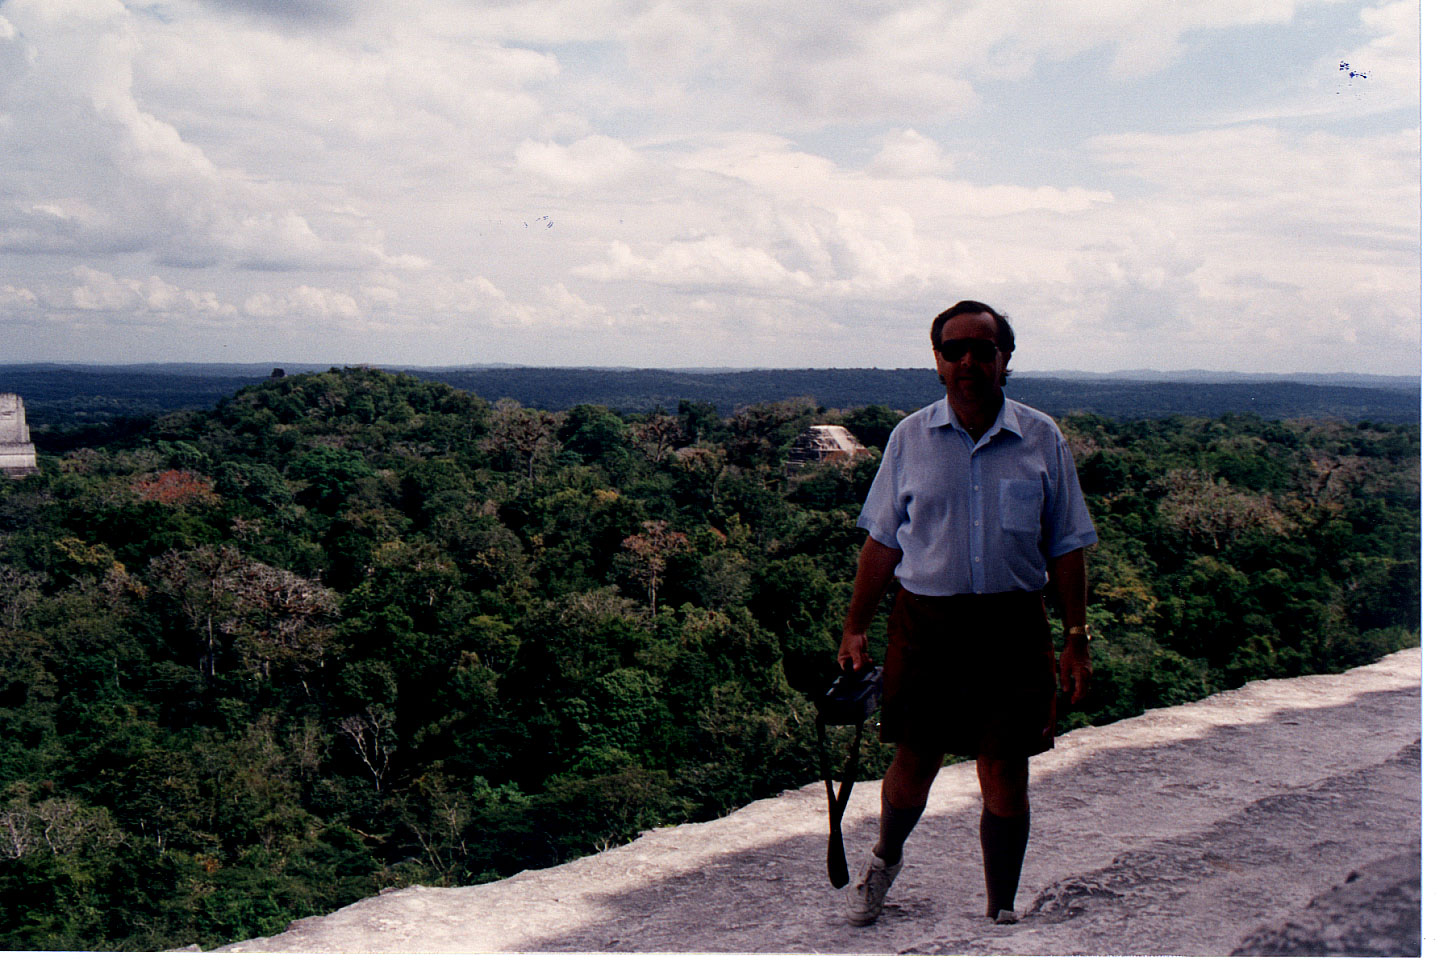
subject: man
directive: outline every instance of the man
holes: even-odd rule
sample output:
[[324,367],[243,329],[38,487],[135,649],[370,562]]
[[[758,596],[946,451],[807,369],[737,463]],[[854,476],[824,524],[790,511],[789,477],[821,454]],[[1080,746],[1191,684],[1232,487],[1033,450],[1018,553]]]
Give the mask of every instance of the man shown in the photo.
[[1028,758],[1054,746],[1056,684],[1054,650],[1041,591],[1051,581],[1066,635],[1059,667],[1059,687],[1075,701],[1085,697],[1091,674],[1083,548],[1096,540],[1067,444],[1049,416],[1003,396],[1015,336],[1007,318],[984,303],[962,300],[936,317],[930,330],[935,363],[947,396],[902,420],[892,433],[857,525],[867,530],[837,658],[843,669],[867,666],[867,630],[893,575],[900,585],[888,628],[880,739],[897,747],[883,781],[880,836],[867,867],[846,894],[848,920],[857,925],[873,923],[902,864],[902,846],[924,809],[930,787],[946,753],[974,754],[983,802],[980,831],[989,918],[996,923],[1015,923],[1014,901],[1029,833]]

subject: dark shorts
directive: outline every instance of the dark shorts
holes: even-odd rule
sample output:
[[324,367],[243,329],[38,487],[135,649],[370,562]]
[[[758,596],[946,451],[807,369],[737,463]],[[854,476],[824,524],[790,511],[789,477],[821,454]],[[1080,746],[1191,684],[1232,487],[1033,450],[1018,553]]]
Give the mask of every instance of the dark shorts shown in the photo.
[[1056,686],[1054,648],[1041,594],[1020,592],[986,595],[920,596],[900,588],[888,626],[889,642],[885,658],[880,740],[954,754],[1028,757],[1049,750],[1054,744]]

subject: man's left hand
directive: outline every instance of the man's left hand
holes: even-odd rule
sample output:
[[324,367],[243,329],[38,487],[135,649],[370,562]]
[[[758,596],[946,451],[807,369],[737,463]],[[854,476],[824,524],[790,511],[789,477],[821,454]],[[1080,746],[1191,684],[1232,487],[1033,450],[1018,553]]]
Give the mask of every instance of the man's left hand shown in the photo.
[[1067,695],[1072,704],[1082,701],[1088,693],[1092,674],[1091,658],[1088,648],[1081,650],[1074,642],[1067,642],[1062,651],[1059,664],[1059,682],[1061,690]]

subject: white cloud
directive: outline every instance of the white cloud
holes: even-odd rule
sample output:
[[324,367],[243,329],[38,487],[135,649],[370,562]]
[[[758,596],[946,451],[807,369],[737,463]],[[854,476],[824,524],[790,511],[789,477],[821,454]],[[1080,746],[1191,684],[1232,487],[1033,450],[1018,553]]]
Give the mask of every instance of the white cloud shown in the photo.
[[[1041,317],[1054,338],[1045,365],[1084,366],[1087,353],[1094,368],[1143,365],[1123,358],[1143,355],[1155,366],[1284,371],[1310,369],[1409,370],[1419,344],[1418,136],[1414,130],[1378,137],[1292,132],[1255,126],[1172,135],[1136,134],[1096,139],[1091,145],[1101,160],[1145,181],[1146,189],[1118,200],[1104,216],[1081,221],[1086,241],[1070,251],[1063,271],[1052,267],[1014,295],[1026,313]],[[1370,331],[1363,353],[1341,347],[1356,328]],[[1120,354],[1105,364],[1097,342]],[[1095,329],[1105,330],[1104,341],[1094,341]],[[1071,362],[1048,360],[1070,353]]]
[[789,291],[810,287],[814,282],[805,272],[788,269],[766,251],[753,246],[742,246],[728,236],[710,236],[694,240],[676,241],[659,245],[650,256],[635,253],[628,244],[618,241],[610,243],[605,261],[583,265],[574,271],[578,276],[602,281],[643,280],[660,285],[690,288],[719,287]]
[[[411,319],[412,323],[423,323],[422,318],[439,314],[456,322],[460,341],[468,344],[479,332],[534,327],[544,319],[568,325],[572,317],[583,318],[602,311],[569,293],[562,284],[556,283],[535,292],[533,299],[511,296],[484,276],[476,275],[458,280],[432,276],[408,292],[396,306],[395,312]],[[446,361],[455,361],[455,356],[448,356]]]
[[[734,110],[736,100],[760,98],[770,109],[793,118],[841,122],[885,118],[913,122],[965,114],[979,101],[972,84],[978,79],[1021,79],[1041,64],[1098,52],[1109,56],[1112,77],[1137,77],[1167,67],[1183,54],[1190,35],[1242,26],[1289,23],[1301,7],[1325,4],[1332,0],[1196,0],[1178,5],[1128,0],[978,0],[960,5],[925,2],[829,4],[821,11],[809,0],[778,0],[762,5],[685,0],[659,0],[634,17],[620,5],[605,8],[617,17],[613,27],[593,14],[579,19],[591,29],[570,28],[592,42],[613,28],[624,38],[631,66],[665,82],[705,87],[713,98],[702,106]],[[537,3],[509,7],[510,24],[556,4]]]
[[853,120],[897,115],[907,119],[951,115],[974,104],[975,93],[958,68],[954,51],[932,58],[932,45],[915,43],[934,18],[891,13],[895,5],[846,4],[829,6],[819,17],[813,4],[799,0],[780,0],[760,6],[672,0],[655,4],[620,27],[632,68],[691,88],[702,83],[708,88],[701,105],[729,111],[757,98],[784,115],[815,120]]
[[403,16],[386,3],[323,30],[295,29],[283,18],[221,18],[195,16],[145,23],[146,55],[136,61],[137,80],[151,100],[204,141],[221,166],[242,166],[254,176],[307,185],[344,183],[351,198],[410,193],[415,185],[438,177],[470,182],[491,177],[523,137],[576,137],[588,132],[582,118],[554,114],[534,91],[556,81],[560,65],[552,53],[499,43],[485,33],[492,11],[438,1],[407,8]]
[[12,0],[5,9],[16,30],[1,42],[10,48],[6,60],[25,64],[0,84],[0,107],[11,121],[0,126],[0,149],[8,157],[6,203],[0,203],[0,251],[47,251],[83,256],[147,249],[159,263],[193,265],[221,262],[274,269],[362,264],[376,260],[382,253],[364,238],[323,238],[280,189],[249,181],[241,171],[219,169],[201,147],[183,137],[177,127],[141,106],[134,93],[133,62],[142,52],[132,15],[118,2]]
[[1011,185],[980,186],[966,181],[919,175],[903,181],[886,176],[869,176],[840,168],[831,160],[796,149],[781,138],[765,135],[723,137],[715,146],[703,147],[672,161],[679,168],[720,174],[759,189],[783,205],[805,202],[825,209],[848,208],[858,209],[894,206],[912,209],[931,209],[962,217],[1001,217],[1023,212],[1046,210],[1070,214],[1111,200],[1110,192],[1078,188],[1026,187]]
[[878,176],[903,178],[947,175],[955,168],[954,160],[946,155],[938,143],[912,129],[902,131],[893,130],[886,134],[878,151],[870,165],[870,171]]
[[1367,235],[1379,243],[1418,244],[1419,133],[1414,129],[1378,136],[1355,137],[1322,132],[1296,134],[1258,125],[1180,134],[1129,134],[1097,138],[1091,144],[1101,162],[1157,186],[1169,201],[1185,207],[1189,220],[1212,220],[1215,230],[1279,231],[1312,242],[1357,242]]
[[20,308],[31,308],[37,305],[38,301],[36,294],[27,288],[7,283],[0,286],[0,306],[11,309]]
[[69,290],[69,305],[83,311],[104,311],[119,318],[127,314],[182,314],[186,316],[234,317],[237,312],[235,306],[221,301],[213,291],[199,291],[181,288],[153,275],[143,280],[119,277],[90,267],[82,266],[73,269],[72,273],[78,283]]
[[[607,263],[590,263],[577,272],[587,278],[614,282],[640,278],[667,285],[704,282],[720,289],[732,283],[748,288],[806,292],[821,297],[909,295],[930,286],[972,283],[983,274],[980,249],[989,261],[999,263],[991,277],[1014,275],[1017,266],[1030,271],[1056,258],[1011,257],[1020,231],[1052,232],[1055,221],[1083,223],[1085,215],[1114,201],[1109,193],[1076,188],[983,186],[932,175],[917,174],[903,179],[883,171],[849,171],[827,159],[797,149],[777,137],[733,137],[669,159],[686,173],[676,188],[711,197],[710,219],[683,218],[690,234],[674,238],[663,254],[659,244],[609,244]],[[710,271],[700,271],[692,255],[701,241],[715,245],[719,237],[732,248],[752,251],[747,269],[722,269],[716,261],[734,262],[737,257],[709,257]],[[926,154],[923,138],[898,137],[893,139]],[[982,238],[975,236],[978,221],[989,221]]]
[[[127,0],[6,0],[0,12],[0,306],[54,328],[33,356],[56,359],[113,348],[125,359],[215,350],[214,326],[225,323],[224,344],[264,360],[281,348],[319,358],[453,362],[458,358],[563,363],[743,363],[752,349],[767,363],[926,363],[923,336],[907,351],[912,322],[963,295],[992,300],[1023,317],[1023,363],[1068,366],[1276,364],[1300,357],[1321,367],[1413,368],[1419,327],[1416,0],[1201,0],[1179,5],[1127,0],[916,0],[738,3],[728,0],[442,0],[402,7],[386,0]],[[1396,350],[1335,348],[1358,330],[1384,330]],[[1337,96],[1337,55],[1368,74]],[[706,325],[705,347],[683,357],[677,331]],[[1257,71],[1255,50],[1278,40],[1285,65]],[[546,339],[563,324],[603,336]],[[1074,111],[1076,82],[1101,109]]]
[[1359,13],[1363,22],[1375,37],[1348,58],[1355,68],[1365,73],[1361,91],[1364,96],[1396,105],[1418,103],[1419,91],[1418,67],[1420,55],[1420,6],[1418,0],[1400,0],[1364,9]]
[[244,301],[244,312],[250,316],[266,318],[284,317],[289,319],[350,320],[358,318],[361,313],[359,304],[354,296],[344,291],[301,285],[279,294],[264,292],[253,294]]
[[572,292],[562,283],[554,283],[543,288],[540,293],[544,312],[553,325],[558,327],[588,329],[614,327],[616,322],[604,307],[590,302]]
[[411,295],[425,310],[439,313],[467,315],[480,311],[491,310],[506,302],[506,294],[487,278],[480,274],[456,281],[444,276],[430,276],[425,278],[420,289],[413,291]]
[[639,156],[623,142],[606,136],[592,135],[565,146],[552,142],[542,143],[527,139],[517,146],[514,153],[518,172],[541,179],[547,187],[566,193],[613,182],[637,171],[642,165]]
[[1116,78],[1131,78],[1151,73],[1173,63],[1185,50],[1184,40],[1189,34],[1257,24],[1288,23],[1300,7],[1328,3],[1332,0],[1189,0],[1185,3],[1162,4],[1140,0],[985,0],[956,9],[953,15],[931,29],[932,44],[965,50],[978,76],[1015,79],[1030,73],[1040,61],[1059,61],[1098,51],[1111,51],[1110,72]]
[[392,306],[398,303],[400,298],[399,292],[391,287],[375,285],[362,288],[361,293],[365,301],[374,306],[379,307]]

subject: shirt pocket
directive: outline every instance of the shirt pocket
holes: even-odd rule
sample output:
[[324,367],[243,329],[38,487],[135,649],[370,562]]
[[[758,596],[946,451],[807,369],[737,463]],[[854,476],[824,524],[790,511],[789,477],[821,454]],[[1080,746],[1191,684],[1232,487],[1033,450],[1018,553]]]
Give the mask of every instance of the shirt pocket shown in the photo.
[[1007,479],[1000,482],[1001,526],[1007,532],[1028,534],[1040,532],[1043,492],[1040,481],[1029,479]]

